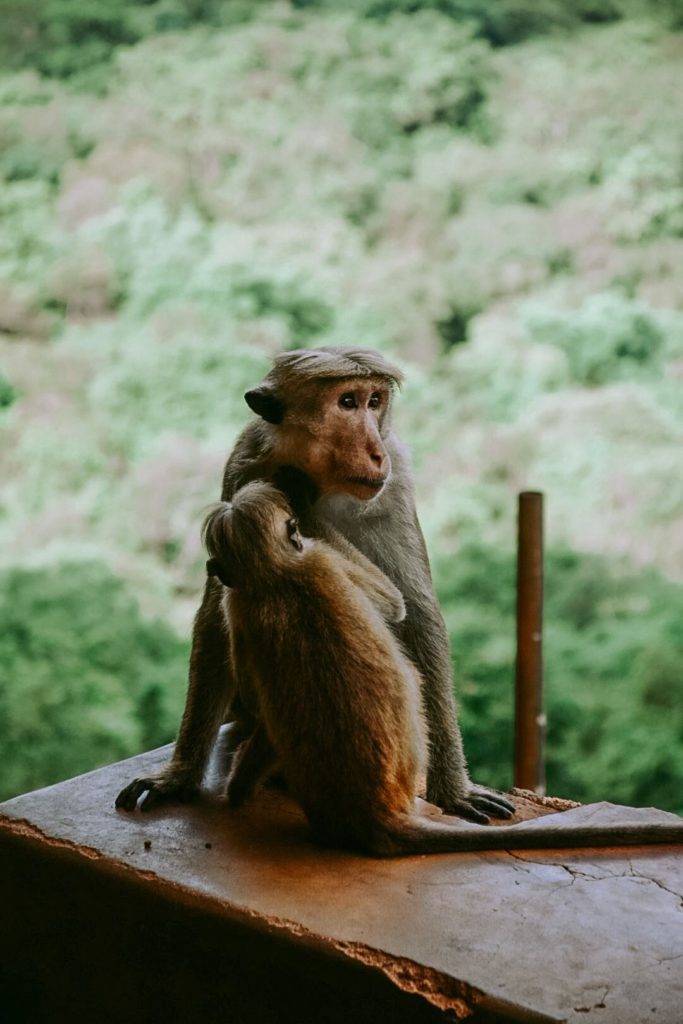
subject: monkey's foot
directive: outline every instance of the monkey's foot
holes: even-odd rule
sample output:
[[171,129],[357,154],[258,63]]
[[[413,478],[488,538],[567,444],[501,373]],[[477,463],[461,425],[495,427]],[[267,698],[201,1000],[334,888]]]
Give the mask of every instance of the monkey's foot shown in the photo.
[[117,796],[115,803],[116,808],[131,811],[135,810],[141,797],[139,807],[140,811],[147,811],[161,803],[172,802],[189,802],[197,796],[199,788],[196,784],[185,779],[170,777],[163,775],[159,775],[150,777],[133,779]]
[[457,816],[481,824],[487,824],[490,817],[509,819],[514,813],[515,807],[500,791],[486,787],[470,783],[467,796],[460,799],[452,799],[440,800],[428,795],[428,799],[442,808],[445,813]]

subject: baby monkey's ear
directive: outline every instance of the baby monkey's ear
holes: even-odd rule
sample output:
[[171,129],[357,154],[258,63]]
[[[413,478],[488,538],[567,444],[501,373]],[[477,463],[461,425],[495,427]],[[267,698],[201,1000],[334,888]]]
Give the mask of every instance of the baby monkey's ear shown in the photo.
[[234,583],[225,570],[225,567],[215,558],[210,558],[206,563],[206,571],[208,576],[218,578],[223,585],[229,588],[233,587]]
[[303,552],[303,540],[300,533],[298,520],[294,516],[288,519],[286,524],[288,537],[291,543],[299,552]]

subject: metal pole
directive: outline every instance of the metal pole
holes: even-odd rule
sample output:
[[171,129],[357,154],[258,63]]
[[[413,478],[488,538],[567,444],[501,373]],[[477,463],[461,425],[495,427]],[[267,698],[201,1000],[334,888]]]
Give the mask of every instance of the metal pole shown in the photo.
[[518,514],[517,610],[517,643],[515,709],[515,786],[542,794],[545,792],[545,773],[544,756],[545,722],[542,697],[543,664],[542,655],[543,595],[543,495],[538,492],[523,492],[519,495]]

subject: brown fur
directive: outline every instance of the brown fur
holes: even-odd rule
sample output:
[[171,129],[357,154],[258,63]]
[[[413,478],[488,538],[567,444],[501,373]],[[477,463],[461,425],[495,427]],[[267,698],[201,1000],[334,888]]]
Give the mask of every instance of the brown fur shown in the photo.
[[[403,374],[376,351],[358,348],[322,348],[281,354],[264,380],[244,396],[257,417],[242,432],[226,465],[221,498],[227,502],[243,484],[256,479],[274,480],[287,496],[301,520],[304,534],[325,540],[362,568],[375,564],[403,594],[407,614],[395,631],[423,679],[423,700],[430,744],[427,784],[427,798],[445,809],[485,823],[487,813],[509,816],[510,804],[499,794],[472,785],[468,778],[456,715],[448,638],[433,590],[427,554],[416,513],[413,483],[406,450],[391,428],[391,402]],[[198,789],[220,722],[230,707],[245,729],[250,728],[254,710],[245,706],[244,688],[238,688],[228,654],[228,628],[222,610],[223,585],[211,576],[195,620],[187,700],[173,759],[163,772],[153,778],[135,780],[120,793],[117,804],[130,810],[142,795],[141,807],[150,807],[160,800],[190,798]],[[339,403],[349,395],[351,409]]]
[[[384,620],[403,617],[403,602],[394,585],[376,569],[361,569],[323,541],[303,541],[284,497],[272,484],[252,483],[239,490],[231,504],[220,505],[206,520],[205,537],[210,556],[233,583],[226,597],[231,628],[232,660],[240,679],[250,680],[258,711],[259,728],[237,751],[227,789],[230,804],[241,805],[264,773],[277,762],[319,840],[383,856],[514,846],[539,846],[557,843],[557,837],[527,824],[521,838],[514,830],[470,826],[470,831],[420,816],[415,811],[418,782],[427,761],[427,732],[421,705],[421,679]],[[613,829],[567,829],[560,842],[615,843]],[[626,842],[641,838],[630,830]],[[677,836],[683,841],[683,822]],[[669,840],[675,828],[663,834]]]

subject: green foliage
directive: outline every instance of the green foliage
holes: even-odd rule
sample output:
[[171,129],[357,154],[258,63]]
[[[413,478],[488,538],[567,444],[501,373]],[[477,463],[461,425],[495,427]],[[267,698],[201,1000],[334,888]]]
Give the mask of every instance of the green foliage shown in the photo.
[[[549,792],[584,801],[607,799],[683,811],[683,590],[650,571],[625,573],[602,558],[551,549],[546,560],[545,661],[545,704],[548,716],[547,771]],[[511,785],[514,648],[514,557],[499,550],[468,544],[451,561],[437,560],[437,586],[451,635],[466,746],[473,775],[499,787]]]
[[527,308],[526,325],[532,340],[556,345],[565,351],[573,379],[579,383],[590,386],[602,385],[612,380],[633,376],[645,370],[657,370],[665,342],[665,336],[654,313],[642,304],[628,299],[616,292],[607,292],[591,296],[578,311],[564,313],[539,307]]
[[[456,21],[471,23],[478,33],[496,46],[515,44],[534,35],[544,34],[560,29],[572,29],[584,22],[602,23],[617,20],[621,17],[620,7],[612,0],[582,0],[573,4],[566,0],[458,0],[352,0],[351,7],[364,17],[383,20],[396,13],[411,14],[427,10],[434,10]],[[319,7],[334,8],[337,0],[294,0],[294,6],[301,8]]]
[[0,47],[0,56],[7,67],[33,66],[47,77],[73,80],[87,88],[103,91],[108,76],[91,72],[104,69],[119,47],[133,44],[150,35],[184,30],[199,22],[214,26],[240,24],[254,17],[265,0],[108,0],[107,4],[91,0],[0,0],[0,12],[3,22],[3,38]]
[[146,187],[131,189],[125,203],[81,232],[84,248],[95,244],[111,263],[115,278],[115,304],[135,319],[145,318],[159,309],[182,304],[211,314],[229,317],[234,321],[276,321],[282,325],[285,343],[292,347],[304,344],[332,328],[335,313],[328,303],[316,295],[311,282],[305,283],[296,272],[263,263],[260,274],[257,267],[246,267],[236,247],[227,245],[224,235],[202,220],[189,204],[176,214]]
[[484,783],[509,788],[513,752],[514,590],[514,562],[505,552],[470,544],[449,559],[437,558],[433,566],[437,591],[450,636],[461,726],[471,772],[474,778]]
[[470,321],[481,311],[481,305],[471,300],[458,304],[451,304],[446,317],[436,322],[436,329],[443,343],[444,351],[448,351],[458,345],[468,341]]
[[662,7],[664,11],[671,29],[675,31],[683,29],[683,2],[680,0],[663,0]]
[[45,277],[50,265],[61,251],[62,236],[54,220],[52,192],[49,183],[43,180],[34,179],[29,181],[15,181],[0,188],[0,218],[4,228],[0,235],[0,276],[24,282],[32,283]]
[[17,396],[16,391],[4,375],[0,369],[0,411],[11,405],[15,400]]
[[53,184],[58,181],[61,168],[61,162],[55,154],[47,153],[40,147],[30,142],[22,142],[9,147],[3,152],[0,161],[0,175],[8,182],[35,179],[42,179]]
[[245,420],[244,392],[267,371],[268,363],[260,351],[233,344],[217,329],[214,337],[197,339],[185,332],[167,337],[136,337],[135,344],[122,361],[115,357],[123,351],[120,347],[115,349],[111,367],[100,375],[91,392],[91,400],[103,422],[110,424],[110,439],[131,456],[144,449],[150,439],[166,433],[176,433],[186,437],[207,438],[214,428],[219,409],[223,433],[236,433]]
[[656,148],[641,144],[628,151],[619,162],[605,183],[604,192],[613,212],[609,226],[616,237],[628,242],[636,242],[666,236],[683,237],[683,149],[678,139],[672,142],[666,139]]
[[126,3],[120,1],[103,5],[95,0],[50,0],[44,5],[38,25],[40,43],[36,62],[40,71],[49,76],[65,78],[106,60],[118,45],[134,43],[139,37],[130,19]]
[[3,1],[2,11],[5,28],[1,53],[5,61],[12,67],[32,66],[48,77],[69,78],[106,62],[118,46],[135,42],[141,37],[130,14],[132,5],[123,0],[115,0],[105,5],[93,0],[50,0],[46,3],[29,0],[18,2]]
[[409,135],[430,125],[444,125],[486,134],[488,127],[485,115],[485,105],[493,74],[487,48],[479,41],[473,39],[469,27],[454,24],[435,11],[424,10],[411,15],[396,14],[381,24],[337,18],[328,20],[330,25],[343,27],[347,30],[336,48],[309,48],[292,69],[296,79],[311,90],[322,86],[343,96],[355,135],[372,148],[385,148],[398,131]]
[[123,582],[97,563],[66,563],[44,569],[12,569],[0,575],[0,662],[4,676],[0,696],[0,758],[3,764],[1,798],[53,782],[136,752],[144,745],[157,745],[169,741],[175,730],[186,670],[187,646],[163,623],[144,620]]
[[233,295],[239,307],[240,315],[247,319],[257,319],[272,316],[284,319],[290,335],[292,348],[304,346],[317,336],[326,332],[332,325],[334,313],[329,305],[313,296],[307,296],[304,290],[294,282],[281,282],[265,279],[246,280],[242,282],[238,281],[233,285]]

